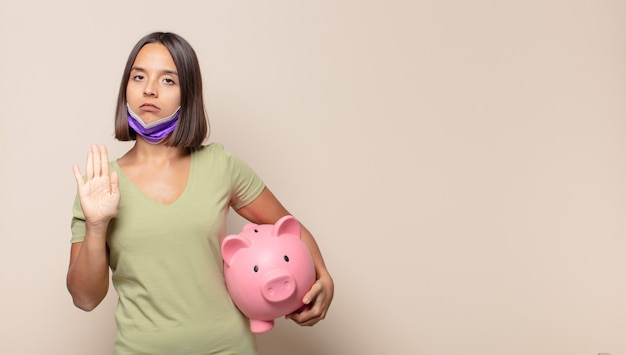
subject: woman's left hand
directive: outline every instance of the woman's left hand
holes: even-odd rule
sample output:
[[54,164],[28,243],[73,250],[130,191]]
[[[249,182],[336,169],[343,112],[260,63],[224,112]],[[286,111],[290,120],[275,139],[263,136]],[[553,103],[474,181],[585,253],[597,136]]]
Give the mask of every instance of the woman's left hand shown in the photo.
[[329,274],[324,274],[319,277],[308,292],[303,298],[303,302],[305,305],[299,310],[284,317],[290,319],[302,326],[312,326],[325,318],[333,298],[334,294],[334,282]]

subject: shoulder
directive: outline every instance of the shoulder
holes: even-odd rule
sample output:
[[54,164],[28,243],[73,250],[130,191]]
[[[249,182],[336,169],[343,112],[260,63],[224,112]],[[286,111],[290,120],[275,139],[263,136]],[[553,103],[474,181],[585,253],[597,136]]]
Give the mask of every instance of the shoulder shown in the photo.
[[256,174],[248,163],[241,159],[237,154],[230,151],[221,144],[219,143],[211,143],[196,149],[192,151],[192,163],[195,166],[203,166],[214,172],[222,170],[228,172],[231,176],[242,177],[251,177]]
[[228,153],[222,144],[218,143],[209,143],[198,148],[194,148],[191,152],[192,156],[195,155],[200,156],[204,156],[228,154]]
[[191,155],[196,157],[196,159],[204,160],[208,159],[214,161],[220,161],[237,162],[241,159],[237,155],[228,150],[223,144],[219,143],[209,143],[211,144],[204,145],[191,151]]
[[228,169],[229,168],[236,164],[238,159],[221,144],[219,143],[211,143],[191,150],[192,162],[195,161],[197,165],[210,167],[213,169],[219,167]]

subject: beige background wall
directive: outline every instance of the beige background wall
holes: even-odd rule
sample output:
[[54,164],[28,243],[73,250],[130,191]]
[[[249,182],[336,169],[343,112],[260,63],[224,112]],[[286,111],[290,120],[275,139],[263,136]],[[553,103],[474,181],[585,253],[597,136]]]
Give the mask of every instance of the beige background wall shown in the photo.
[[[307,329],[279,319],[274,331],[259,337],[262,354],[344,355],[415,354],[626,354],[626,158],[626,1],[345,1],[42,1],[0,0],[0,354],[109,355],[113,333],[114,293],[92,314],[74,308],[63,284],[68,260],[70,207],[76,191],[70,165],[83,162],[89,143],[106,143],[116,158],[130,146],[111,139],[114,105],[123,65],[133,44],[146,33],[165,29],[184,35],[197,50],[202,65],[213,141],[219,141],[250,163],[296,216],[314,231],[336,281],[336,297],[327,321]],[[230,225],[233,232],[243,223],[234,217]]]

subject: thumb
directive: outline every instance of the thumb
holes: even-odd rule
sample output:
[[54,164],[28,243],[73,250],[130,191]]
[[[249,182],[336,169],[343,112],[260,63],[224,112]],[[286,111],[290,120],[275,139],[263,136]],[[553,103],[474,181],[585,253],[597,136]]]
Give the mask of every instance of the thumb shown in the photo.
[[84,180],[79,168],[77,165],[73,165],[73,171],[75,179],[79,188],[83,185],[84,185]]

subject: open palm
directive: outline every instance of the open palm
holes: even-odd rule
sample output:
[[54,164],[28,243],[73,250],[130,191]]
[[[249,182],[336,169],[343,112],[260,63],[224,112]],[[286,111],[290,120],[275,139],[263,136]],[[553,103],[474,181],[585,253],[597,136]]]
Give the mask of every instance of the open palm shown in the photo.
[[73,169],[78,187],[78,194],[85,218],[86,222],[92,224],[107,223],[117,215],[120,200],[119,185],[119,179],[116,172],[109,173],[109,166],[108,153],[105,145],[100,146],[92,145],[91,149],[88,153],[85,178],[83,179],[78,166],[74,165]]

